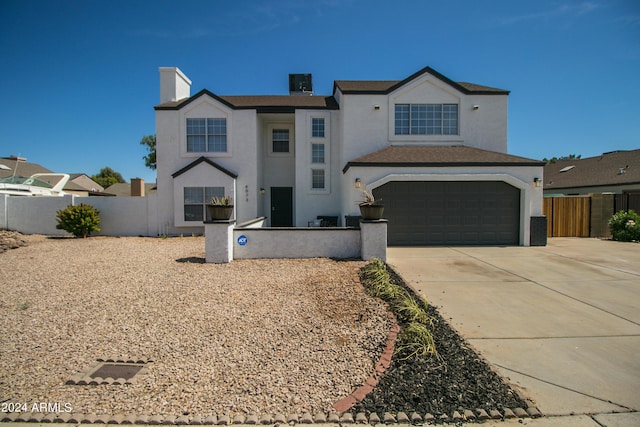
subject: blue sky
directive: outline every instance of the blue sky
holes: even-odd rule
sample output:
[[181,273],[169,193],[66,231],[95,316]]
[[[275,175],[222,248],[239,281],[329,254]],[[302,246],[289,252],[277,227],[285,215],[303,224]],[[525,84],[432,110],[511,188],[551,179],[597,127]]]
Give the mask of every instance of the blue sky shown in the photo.
[[509,90],[509,153],[537,159],[573,154],[589,157],[608,151],[640,148],[640,0],[435,1],[429,0],[273,0],[197,1],[153,0],[0,0],[0,97],[0,157],[17,153],[56,172],[83,172],[91,175],[108,165],[127,178],[141,177],[154,182],[156,173],[146,168],[142,159],[146,152],[139,142],[143,135],[156,133],[154,107],[159,101],[159,66],[177,66],[193,81],[192,94],[204,88],[221,95],[262,94],[287,94],[288,73],[312,73],[315,93],[330,94],[334,80],[400,80],[428,65],[453,80],[471,82]]

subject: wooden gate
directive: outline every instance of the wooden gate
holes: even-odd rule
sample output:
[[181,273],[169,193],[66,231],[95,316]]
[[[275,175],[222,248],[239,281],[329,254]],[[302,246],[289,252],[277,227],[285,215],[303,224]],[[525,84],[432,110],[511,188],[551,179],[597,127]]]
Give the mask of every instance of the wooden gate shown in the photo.
[[543,200],[543,213],[547,218],[547,233],[548,237],[590,237],[590,196],[568,196],[566,197],[545,197]]

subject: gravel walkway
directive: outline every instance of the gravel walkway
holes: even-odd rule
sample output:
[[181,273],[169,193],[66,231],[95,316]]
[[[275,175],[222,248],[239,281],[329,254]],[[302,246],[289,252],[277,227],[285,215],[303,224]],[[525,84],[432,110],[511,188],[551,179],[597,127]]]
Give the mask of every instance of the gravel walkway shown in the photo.
[[[362,262],[321,259],[235,261],[224,265],[204,264],[204,238],[196,237],[160,239],[148,238],[127,238],[51,239],[40,236],[25,236],[28,246],[0,253],[0,328],[0,402],[47,403],[69,403],[74,413],[100,414],[197,415],[330,412],[331,405],[365,382],[382,352],[390,325],[383,304],[366,296],[360,284],[354,281]],[[65,386],[66,381],[86,369],[99,358],[150,359],[147,372],[139,375],[132,385]]]

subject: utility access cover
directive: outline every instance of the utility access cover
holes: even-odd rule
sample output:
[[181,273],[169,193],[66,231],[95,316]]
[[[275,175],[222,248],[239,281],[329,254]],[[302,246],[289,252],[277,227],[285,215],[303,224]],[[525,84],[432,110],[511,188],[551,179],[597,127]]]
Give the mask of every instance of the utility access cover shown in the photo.
[[100,378],[112,378],[117,379],[121,378],[127,380],[132,379],[144,366],[139,364],[119,363],[103,363],[99,368],[88,376],[93,379]]
[[77,374],[65,383],[67,385],[115,385],[132,384],[140,376],[148,371],[147,367],[151,360],[145,359],[99,359],[83,371]]

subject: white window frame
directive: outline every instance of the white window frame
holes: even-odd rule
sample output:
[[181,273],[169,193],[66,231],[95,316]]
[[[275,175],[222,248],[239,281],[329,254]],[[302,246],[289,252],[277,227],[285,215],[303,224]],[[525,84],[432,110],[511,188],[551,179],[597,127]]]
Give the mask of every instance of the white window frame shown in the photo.
[[[325,195],[331,193],[331,173],[330,169],[331,159],[331,114],[327,112],[313,111],[306,112],[304,131],[301,128],[301,134],[305,135],[305,154],[308,173],[308,192],[312,195]],[[321,120],[324,124],[324,131],[323,136],[314,136],[313,128],[314,120],[317,124],[317,120]],[[324,184],[323,188],[313,188],[314,182],[314,173],[320,173],[315,171],[322,171]],[[322,146],[322,162],[317,162],[318,158],[314,158],[314,146]]]
[[[269,156],[276,157],[293,157],[295,154],[295,138],[294,125],[291,123],[270,123],[267,127],[265,136],[267,148],[267,152]],[[283,152],[273,151],[273,130],[284,130],[286,129],[289,133],[289,152]]]
[[[314,191],[318,191],[323,192],[327,190],[327,184],[326,169],[324,168],[312,168],[311,171],[311,190]],[[322,173],[322,187],[314,187],[315,181],[315,175],[318,171]]]
[[[311,135],[310,135],[312,139],[325,139],[327,133],[326,128],[327,130],[326,123],[327,121],[325,117],[311,117],[311,122],[310,126],[311,130]],[[314,134],[316,129],[315,130],[314,122],[321,120],[322,126],[322,135],[316,135]]]
[[[271,131],[271,148],[273,153],[287,154],[291,152],[291,132],[289,128],[273,128]],[[281,149],[276,150],[276,144],[284,144],[286,141],[286,150],[279,150]],[[283,136],[286,132],[287,139],[281,138],[276,138],[276,133],[281,133]]]
[[[312,165],[325,164],[326,164],[326,143],[312,142],[311,145],[311,161]],[[321,153],[321,157],[322,155],[321,161],[318,159],[316,159],[316,152],[315,147],[320,147],[322,148]]]
[[[202,223],[206,218],[206,206],[210,198],[214,196],[218,196],[220,197],[225,195],[225,187],[223,186],[204,187],[198,186],[185,186],[183,189],[183,213],[182,218],[185,223]],[[197,206],[201,204],[202,219],[187,219],[187,206]],[[195,190],[199,189],[201,192],[199,199],[202,200],[192,203],[187,203],[187,189]]]
[[[228,123],[226,117],[185,117],[185,149],[187,153],[229,153]],[[189,136],[200,136],[204,138],[204,150],[189,150]],[[204,120],[204,133],[200,134],[189,134],[189,121],[193,121],[196,120]],[[210,139],[221,136],[224,135],[224,150],[210,150]],[[211,134],[209,131],[210,127],[215,127],[217,121],[223,121],[225,130],[224,134],[212,132]]]
[[[393,124],[393,135],[396,137],[416,136],[425,137],[454,137],[460,135],[460,113],[459,104],[455,103],[396,103],[394,106],[393,115],[394,119]],[[445,109],[455,106],[455,133],[451,132],[445,132],[445,128],[451,128],[452,119],[445,117],[447,113]],[[406,107],[408,117],[398,117],[398,107]],[[402,129],[407,131],[398,133],[398,124],[399,120],[407,121],[402,125]],[[435,121],[440,122],[437,127],[440,131],[433,131]],[[418,132],[417,129],[424,129],[424,132]]]
[[[208,158],[227,158],[233,155],[234,135],[233,110],[208,96],[203,96],[179,111],[179,126],[175,137],[179,142],[179,152],[181,157],[188,158],[197,158],[204,155]],[[217,151],[205,152],[187,151],[187,119],[193,118],[213,118],[226,119],[227,145],[227,152],[222,152]],[[177,211],[175,215],[179,215]]]

